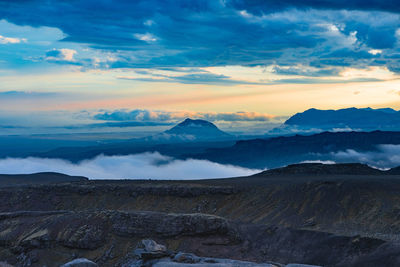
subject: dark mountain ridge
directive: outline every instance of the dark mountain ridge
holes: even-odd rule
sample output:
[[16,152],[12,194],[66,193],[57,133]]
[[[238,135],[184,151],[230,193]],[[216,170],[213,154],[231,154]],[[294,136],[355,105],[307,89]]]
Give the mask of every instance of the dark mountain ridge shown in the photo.
[[38,184],[53,183],[74,182],[78,182],[87,181],[88,178],[81,176],[72,176],[60,173],[50,172],[40,172],[42,173],[26,174],[0,174],[0,186],[18,185],[25,184]]
[[350,128],[349,129],[364,131],[379,130],[393,131],[394,130],[400,130],[400,112],[389,108],[378,109],[366,108],[357,109],[359,108],[352,108],[333,110],[320,110],[313,108],[300,113],[295,114],[286,121],[285,121],[284,126],[296,126],[305,129],[310,129],[312,128],[325,130],[342,129]]
[[389,170],[388,169],[388,173],[392,175],[400,175],[400,166],[398,167],[393,168]]
[[40,157],[61,158],[76,162],[86,159],[95,157],[102,154],[107,155],[122,155],[135,154],[147,152],[158,152],[162,154],[174,157],[180,157],[188,151],[192,153],[203,153],[207,148],[220,147],[226,147],[234,144],[236,137],[222,131],[212,123],[204,120],[195,120],[188,118],[166,131],[155,135],[137,139],[132,139],[128,141],[105,144],[83,147],[62,147],[50,150],[51,151],[30,154],[30,155]]
[[160,134],[154,136],[151,138],[156,140],[159,139],[163,140],[163,139],[172,141],[176,139],[178,141],[195,141],[214,140],[218,140],[230,138],[230,139],[234,137],[220,130],[217,126],[210,122],[205,120],[187,118],[183,121],[170,129]]
[[172,128],[166,131],[165,132],[165,133],[172,134],[190,134],[197,135],[212,134],[215,136],[223,135],[224,136],[228,136],[230,135],[222,131],[216,126],[212,123],[206,120],[194,119],[187,118],[182,122],[178,124]]
[[299,164],[292,164],[285,167],[268,170],[262,172],[254,175],[255,176],[281,175],[376,175],[393,174],[389,171],[385,171],[373,168],[365,164],[357,163],[326,164],[320,163],[301,163]]
[[[371,132],[326,132],[309,135],[284,136],[261,139],[239,140],[241,141],[229,140],[204,141],[192,142],[160,143],[125,142],[86,147],[69,147],[56,149],[45,153],[40,153],[34,154],[34,156],[66,159],[75,162],[95,157],[102,154],[107,155],[124,155],[141,153],[146,152],[158,152],[164,155],[182,159],[192,158],[209,160],[217,163],[228,164],[257,169],[274,168],[305,161],[326,160],[332,160],[332,154],[349,150],[349,149],[360,152],[378,152],[381,147],[378,146],[387,144],[400,145],[400,132],[376,131]],[[384,168],[394,166],[376,166]],[[358,160],[354,159],[352,161],[356,162]]]
[[274,168],[309,160],[332,160],[331,154],[333,153],[350,149],[358,151],[379,151],[379,145],[388,144],[392,144],[396,145],[400,144],[400,132],[377,131],[369,132],[356,132],[326,132],[310,135],[301,135],[276,137],[265,139],[242,140],[236,142],[234,146],[214,149],[208,149],[205,153],[189,156],[200,159],[205,159],[224,164],[231,164],[245,167],[256,168]]

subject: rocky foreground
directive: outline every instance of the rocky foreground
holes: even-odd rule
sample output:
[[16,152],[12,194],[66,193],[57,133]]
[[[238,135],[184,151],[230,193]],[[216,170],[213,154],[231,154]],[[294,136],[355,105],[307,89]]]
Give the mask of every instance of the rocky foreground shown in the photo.
[[[252,177],[199,181],[93,181],[81,180],[73,182],[21,184],[0,187],[0,263],[15,266],[112,266],[290,266],[294,263],[321,266],[400,266],[400,256],[399,229],[400,225],[400,176],[379,173],[360,164],[338,166],[337,174],[332,166],[301,165],[263,173]],[[363,174],[355,174],[354,169]]]
[[[321,266],[297,264],[289,264],[285,265],[277,263],[256,263],[245,261],[215,258],[199,257],[191,253],[175,252],[168,250],[164,245],[158,244],[152,240],[142,240],[134,251],[130,255],[126,256],[125,262],[121,266],[126,267],[139,266],[145,266],[164,267],[162,266],[179,267],[191,266],[230,267],[234,266],[241,267],[319,267]],[[63,265],[60,267],[77,267],[90,266],[95,267],[99,265],[94,262],[84,258],[78,258]]]
[[[59,263],[83,257],[90,258],[100,266],[154,266],[151,264],[168,262],[177,255],[165,250],[161,255],[146,254],[146,250],[138,257],[135,248],[142,238],[153,238],[177,251],[194,252],[200,255],[207,255],[220,258],[245,259],[249,261],[261,262],[265,265],[258,265],[225,259],[213,260],[217,263],[235,263],[234,266],[285,266],[285,264],[271,263],[271,259],[278,262],[300,262],[313,263],[317,262],[321,265],[340,266],[358,265],[365,266],[375,259],[370,254],[378,254],[379,264],[385,261],[382,255],[400,254],[400,247],[393,243],[371,238],[337,236],[327,233],[251,224],[235,223],[218,216],[201,214],[177,214],[153,212],[87,211],[56,211],[24,212],[0,213],[0,244],[3,248],[0,257],[7,259],[9,263],[19,266],[55,266]],[[194,260],[188,263],[204,263],[211,264],[210,260],[191,256]],[[153,265],[157,266],[176,266],[174,265]]]

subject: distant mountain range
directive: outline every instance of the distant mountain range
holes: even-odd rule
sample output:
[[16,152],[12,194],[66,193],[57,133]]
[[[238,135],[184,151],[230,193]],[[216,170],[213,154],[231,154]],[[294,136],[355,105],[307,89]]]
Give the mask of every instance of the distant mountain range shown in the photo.
[[[263,137],[237,141],[237,137],[223,132],[210,122],[203,120],[187,119],[168,130],[162,133],[148,137],[126,141],[82,147],[62,147],[45,152],[41,151],[22,156],[30,156],[67,159],[76,162],[85,159],[93,158],[101,154],[108,155],[124,155],[148,152],[158,152],[164,155],[182,159],[194,158],[207,160],[219,163],[259,169],[279,167],[306,161],[358,162],[370,163],[362,153],[374,153],[380,157],[372,166],[385,168],[394,167],[397,162],[388,162],[389,156],[384,155],[390,152],[381,151],[384,146],[395,154],[400,148],[400,131],[368,131],[376,128],[395,129],[400,125],[400,112],[392,109],[362,109],[351,108],[340,110],[323,110],[311,109],[293,116],[287,120],[281,128],[286,130],[289,134],[276,137]],[[293,130],[306,133],[293,135]],[[313,131],[323,131],[320,133],[313,133]],[[358,131],[349,131],[354,128]]]
[[400,131],[400,111],[388,108],[377,109],[367,108],[356,109],[358,108],[351,108],[335,110],[320,110],[312,108],[301,113],[298,113],[289,118],[281,127],[276,128],[269,133],[272,134],[308,133],[327,131],[372,131],[376,130],[389,131]]
[[[202,120],[187,119],[174,127],[162,133],[147,138],[130,140],[125,142],[99,145],[86,147],[68,147],[55,149],[47,152],[32,154],[32,156],[67,159],[75,162],[85,159],[92,158],[101,154],[108,155],[124,155],[148,152],[158,152],[165,155],[181,159],[191,158],[208,160],[219,163],[259,169],[268,168],[275,168],[305,161],[313,161],[358,162],[369,163],[356,154],[367,152],[380,153],[380,145],[400,145],[400,132],[386,131],[358,132],[354,131],[342,132],[324,132],[316,134],[309,133],[305,135],[283,136],[235,141],[235,137],[221,131],[212,123]],[[379,115],[382,121],[386,120],[385,116],[397,116],[398,112],[390,109],[375,110],[367,109],[348,109],[339,111],[327,111],[311,110],[297,114],[286,121],[285,125],[300,125],[305,128],[312,127],[312,123],[319,124],[319,128],[348,125],[354,126],[357,124],[342,124],[342,121],[352,122],[357,116],[359,121],[367,120],[364,114],[376,114],[375,121]],[[373,164],[378,167],[393,167],[393,162],[385,162],[385,158]],[[371,122],[360,122],[358,126],[362,125],[372,127]],[[321,119],[321,115],[327,112],[326,120]],[[353,151],[350,157],[346,157],[349,150]],[[343,117],[337,116],[341,113]],[[360,117],[363,113],[365,117]],[[348,117],[352,117],[352,121]]]
[[[234,146],[211,149],[209,149],[204,153],[189,155],[185,156],[200,159],[205,159],[224,164],[229,164],[251,168],[274,168],[304,161],[331,160],[346,162],[351,159],[345,157],[339,158],[334,157],[335,153],[342,152],[346,152],[350,150],[358,152],[374,152],[379,153],[379,146],[387,144],[396,145],[400,145],[400,132],[376,131],[371,132],[326,132],[310,135],[283,136],[265,139],[260,139],[244,140],[236,142]],[[352,161],[357,161],[357,154],[353,153]],[[381,164],[385,166],[385,162],[376,162],[377,165]]]
[[193,153],[204,153],[207,148],[216,148],[232,146],[236,142],[236,137],[226,133],[217,128],[213,123],[203,120],[194,120],[189,118],[164,132],[151,136],[143,138],[129,140],[129,141],[83,147],[61,147],[44,152],[29,154],[32,156],[40,157],[59,158],[66,159],[75,162],[85,159],[92,158],[101,154],[108,155],[122,155],[135,154],[147,152],[158,152],[164,155],[181,158],[184,154]]

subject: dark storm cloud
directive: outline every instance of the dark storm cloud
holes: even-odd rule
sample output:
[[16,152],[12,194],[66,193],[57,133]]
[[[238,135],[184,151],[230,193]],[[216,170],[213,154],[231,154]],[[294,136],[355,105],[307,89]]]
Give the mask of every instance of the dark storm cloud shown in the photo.
[[296,0],[229,0],[228,3],[234,7],[239,9],[243,9],[257,15],[279,11],[289,8],[302,8],[325,9],[332,9],[336,10],[339,9],[356,10],[377,11],[396,12],[400,12],[400,4],[396,1],[368,0],[300,0],[302,1]]
[[[300,64],[318,67],[331,66],[344,66],[365,67],[373,63],[377,65],[388,65],[393,70],[397,69],[398,61],[391,61],[391,55],[399,52],[396,32],[400,25],[399,19],[400,7],[396,1],[355,0],[343,1],[311,0],[307,1],[283,0],[229,0],[225,1],[207,0],[141,0],[135,1],[87,0],[83,1],[71,0],[54,0],[42,1],[36,0],[10,1],[0,0],[0,18],[19,25],[46,26],[58,28],[66,34],[64,41],[83,44],[100,51],[115,53],[115,60],[105,63],[106,68],[165,68],[219,66],[234,65],[251,66],[277,64],[281,65]],[[55,51],[51,51],[53,62],[89,66],[91,61],[53,60],[63,56]],[[368,49],[386,49],[384,56],[385,61],[374,61],[374,57],[368,54]],[[354,44],[338,45],[338,40],[354,36]],[[181,82],[191,83],[199,77],[181,76]],[[326,25],[334,25],[339,26],[333,36]],[[348,49],[349,53],[337,52],[338,49]],[[342,13],[342,10],[359,13],[355,14]],[[205,81],[215,78],[202,76]],[[326,12],[319,16],[314,11]],[[225,80],[217,77],[214,82]]]

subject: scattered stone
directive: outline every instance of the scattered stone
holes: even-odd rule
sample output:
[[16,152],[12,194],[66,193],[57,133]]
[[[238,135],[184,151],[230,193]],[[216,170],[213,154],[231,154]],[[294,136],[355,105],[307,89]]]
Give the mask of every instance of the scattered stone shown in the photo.
[[95,263],[85,258],[80,258],[69,262],[61,266],[62,267],[97,267],[99,266]]
[[309,218],[311,219],[306,220],[303,225],[303,227],[313,227],[317,225],[317,223],[314,218]]
[[193,254],[189,253],[178,252],[173,259],[174,262],[183,263],[191,263],[191,264],[200,262],[200,258]]
[[138,259],[145,260],[157,259],[160,258],[167,257],[171,254],[164,245],[159,244],[154,241],[149,239],[144,239],[146,240],[143,240],[139,243],[137,248],[134,252]]
[[217,258],[200,257],[190,253],[179,252],[175,254],[168,251],[166,247],[157,243],[152,240],[147,239],[141,241],[134,253],[136,258],[130,259],[124,264],[121,265],[124,267],[193,267],[280,267],[284,265],[269,263],[256,263],[252,262]]
[[110,247],[109,246],[109,250],[108,248],[101,257],[98,262],[100,263],[104,263],[108,261],[109,259],[113,259],[115,257],[114,252],[115,244],[115,240],[114,240]]
[[159,244],[158,245],[155,241],[147,239],[148,240],[142,240],[142,242],[141,242],[146,250],[146,251],[153,252],[161,252],[163,253],[167,251],[166,246]]
[[[259,265],[255,263],[228,260],[233,257],[244,260],[263,261],[269,258],[279,262],[307,262],[321,265],[338,266],[351,266],[355,261],[366,262],[370,260],[387,260],[379,266],[400,266],[391,255],[399,255],[400,243],[391,243],[378,239],[362,237],[337,236],[333,234],[308,230],[299,230],[282,227],[236,223],[218,216],[202,214],[182,214],[140,211],[129,211],[129,212],[101,210],[101,211],[33,212],[0,213],[0,242],[1,260],[11,262],[20,267],[62,264],[67,260],[60,259],[55,263],[44,257],[44,252],[52,255],[51,260],[57,256],[54,252],[67,250],[68,255],[74,252],[83,257],[95,258],[97,264],[102,266],[111,263],[131,263],[123,266],[152,266],[149,261],[191,265],[202,264],[241,264],[240,266],[286,266],[270,262]],[[125,249],[133,246],[137,238],[153,238],[160,241],[173,244],[187,252],[194,252],[212,257],[223,257],[227,259],[205,258],[181,252],[175,255],[165,247],[149,239],[144,239],[136,249],[127,254]],[[126,242],[126,246],[120,246],[121,242]],[[221,253],[214,253],[221,248]],[[390,245],[391,250],[384,249]],[[372,255],[368,259],[365,255]],[[116,243],[115,247],[111,244]]]
[[313,265],[301,264],[292,263],[290,264],[285,265],[285,267],[323,267],[318,265]]
[[154,267],[278,267],[275,265],[264,263],[259,264],[250,262],[221,259],[216,259],[216,261],[214,262],[205,262],[205,261],[198,263],[193,264],[187,263],[183,263],[160,261],[152,264],[151,266]]

